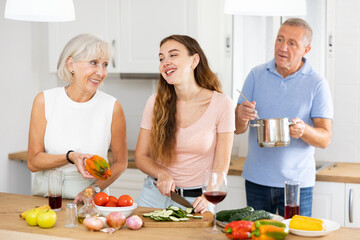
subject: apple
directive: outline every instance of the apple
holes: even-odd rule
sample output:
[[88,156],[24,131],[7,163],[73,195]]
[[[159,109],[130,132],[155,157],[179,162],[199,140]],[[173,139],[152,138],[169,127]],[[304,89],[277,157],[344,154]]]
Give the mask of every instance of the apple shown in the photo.
[[108,226],[116,229],[120,229],[125,223],[126,221],[126,217],[120,212],[111,212],[106,218],[106,222]]
[[29,210],[27,214],[26,213],[26,217],[25,219],[28,225],[32,226],[36,226],[38,225],[37,220],[37,218],[41,210],[40,210],[36,208]]
[[39,213],[37,218],[37,222],[39,226],[39,227],[44,228],[49,228],[53,227],[56,222],[57,218],[57,216],[54,210],[48,209],[47,210],[43,210]]

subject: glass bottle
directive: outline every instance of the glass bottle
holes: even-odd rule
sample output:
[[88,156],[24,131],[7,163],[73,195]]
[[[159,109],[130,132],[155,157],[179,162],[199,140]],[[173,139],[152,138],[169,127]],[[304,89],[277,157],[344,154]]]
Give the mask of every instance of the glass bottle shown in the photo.
[[83,223],[84,219],[87,217],[96,216],[100,216],[99,212],[98,211],[94,205],[92,195],[93,197],[93,192],[91,188],[87,188],[86,190],[85,188],[84,199],[84,206],[81,207],[78,211],[78,219],[79,223]]

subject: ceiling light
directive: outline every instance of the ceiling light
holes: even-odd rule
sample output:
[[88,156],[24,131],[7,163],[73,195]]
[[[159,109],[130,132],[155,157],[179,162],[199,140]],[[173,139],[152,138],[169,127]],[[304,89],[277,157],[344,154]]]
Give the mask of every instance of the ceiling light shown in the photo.
[[60,22],[71,21],[75,20],[75,13],[74,9],[73,0],[7,0],[6,4],[4,17],[8,19],[25,21],[48,22]]

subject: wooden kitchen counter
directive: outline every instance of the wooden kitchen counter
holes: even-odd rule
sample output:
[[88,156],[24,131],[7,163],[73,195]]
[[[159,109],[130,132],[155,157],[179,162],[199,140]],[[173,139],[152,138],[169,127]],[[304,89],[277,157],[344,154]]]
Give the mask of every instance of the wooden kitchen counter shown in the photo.
[[[316,175],[316,181],[340,182],[345,183],[356,183],[360,184],[360,163],[351,163],[337,162],[334,168],[328,167],[320,171]],[[231,158],[231,164],[229,170],[229,175],[241,176],[245,159],[245,157],[241,157],[233,155]],[[12,160],[16,160],[27,161],[27,151],[22,152],[10,153],[8,157]],[[134,161],[135,152],[129,149],[128,154],[129,163],[128,161],[128,168],[136,168]],[[109,161],[112,161],[112,156],[110,151],[108,157]]]
[[[75,228],[64,228],[65,210],[65,204],[71,200],[63,200],[63,210],[57,212],[57,221],[54,227],[49,229],[43,229],[37,226],[28,226],[25,221],[18,216],[24,210],[40,205],[47,204],[48,200],[47,198],[24,195],[4,193],[0,193],[0,233],[1,239],[35,239],[39,240],[44,239],[84,239],[88,240],[115,239],[130,239],[135,240],[139,239],[156,240],[160,240],[177,239],[181,240],[194,239],[228,239],[223,233],[217,234],[210,234],[205,232],[205,228],[156,228],[144,227],[139,230],[128,230],[125,225],[119,230],[110,235],[102,232],[92,232],[88,230],[81,224]],[[360,235],[360,229],[342,227],[326,236],[318,238],[322,240],[354,239]],[[304,237],[289,234],[286,240],[291,240],[304,239]],[[134,212],[134,214],[144,209],[139,207]]]
[[360,164],[356,163],[351,163],[337,162],[335,166],[332,168],[333,167],[328,167],[320,171],[316,174],[316,181],[338,182],[345,183],[360,183]]
[[[245,157],[232,156],[231,161],[231,163],[229,171],[229,175],[237,175],[241,176],[242,172],[243,165],[245,161]],[[11,160],[14,160],[27,161],[27,151],[23,151],[21,152],[17,152],[8,154],[8,158]],[[128,168],[136,168],[135,162],[134,161],[135,155],[135,151],[133,150],[128,150]],[[109,150],[108,155],[109,162],[112,162],[113,158],[112,159],[112,154]]]

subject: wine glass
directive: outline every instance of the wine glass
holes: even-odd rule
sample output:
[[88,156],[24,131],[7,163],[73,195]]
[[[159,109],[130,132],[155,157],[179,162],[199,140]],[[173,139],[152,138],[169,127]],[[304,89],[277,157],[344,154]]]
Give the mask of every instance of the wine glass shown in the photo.
[[210,202],[214,204],[214,219],[213,228],[211,229],[206,229],[207,232],[214,233],[218,233],[222,232],[216,227],[216,213],[215,208],[216,204],[222,201],[226,197],[227,193],[227,182],[226,175],[224,171],[214,170],[207,170],[204,176],[203,193],[206,199]]

